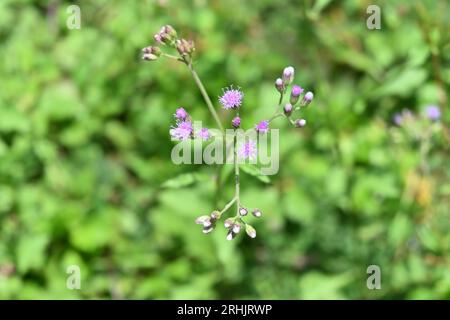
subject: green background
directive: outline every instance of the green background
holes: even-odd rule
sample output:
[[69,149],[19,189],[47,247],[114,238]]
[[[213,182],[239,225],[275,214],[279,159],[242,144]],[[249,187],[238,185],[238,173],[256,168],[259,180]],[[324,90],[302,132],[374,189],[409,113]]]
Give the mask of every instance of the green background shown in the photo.
[[[121,299],[242,299],[409,299],[450,298],[450,188],[449,143],[441,127],[429,140],[430,150],[424,157],[420,143],[408,132],[392,125],[392,116],[406,107],[420,115],[427,104],[437,104],[443,112],[442,124],[449,124],[447,100],[450,87],[450,9],[447,1],[301,1],[237,0],[81,1],[81,30],[69,30],[66,26],[68,1],[1,0],[0,13],[0,298],[7,299]],[[315,92],[314,103],[303,113],[309,124],[304,129],[295,129],[280,119],[273,124],[280,129],[281,151],[280,172],[267,184],[243,173],[241,184],[242,201],[250,207],[260,207],[264,218],[250,219],[259,234],[255,240],[241,234],[233,241],[226,241],[222,225],[205,237],[193,219],[215,209],[215,167],[194,165],[175,166],[170,160],[171,142],[168,133],[175,107],[184,106],[194,117],[212,127],[214,123],[185,65],[165,59],[147,63],[140,59],[140,49],[153,43],[153,36],[163,24],[172,24],[181,35],[196,41],[196,67],[214,101],[224,87],[234,83],[244,90],[245,98],[241,113],[245,128],[271,114],[278,97],[272,83],[286,65],[296,67],[295,83]],[[381,30],[366,29],[366,7],[372,3],[381,6]],[[374,264],[381,267],[381,290],[368,290],[366,267]],[[66,289],[67,266],[78,265],[81,271],[81,290]],[[233,182],[230,176],[218,194],[220,208],[233,196]],[[195,172],[191,184],[177,187],[177,175]],[[232,114],[220,111],[221,118],[228,124]],[[423,122],[419,133],[432,124]]]

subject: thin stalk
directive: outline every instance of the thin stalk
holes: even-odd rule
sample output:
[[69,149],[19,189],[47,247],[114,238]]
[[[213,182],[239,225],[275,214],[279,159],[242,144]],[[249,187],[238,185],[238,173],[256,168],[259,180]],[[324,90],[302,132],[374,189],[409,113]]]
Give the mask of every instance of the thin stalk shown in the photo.
[[236,212],[237,210],[237,216],[239,216],[240,200],[240,179],[239,166],[237,158],[237,136],[235,133],[234,142],[234,157],[235,177],[235,198],[237,202],[236,208],[237,207]]
[[221,214],[225,212],[233,205],[236,200],[235,196],[223,209],[224,210],[220,211]]
[[215,110],[211,100],[208,94],[207,93],[205,88],[198,75],[193,67],[192,63],[185,61],[199,89],[206,103],[209,110],[213,116],[217,124],[217,125],[222,132],[224,132],[224,130],[219,117],[216,111]]

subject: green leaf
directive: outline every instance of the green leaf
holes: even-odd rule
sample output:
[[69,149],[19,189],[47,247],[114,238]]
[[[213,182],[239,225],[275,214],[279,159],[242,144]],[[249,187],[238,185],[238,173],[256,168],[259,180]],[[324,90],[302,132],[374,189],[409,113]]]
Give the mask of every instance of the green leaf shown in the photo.
[[201,181],[206,181],[208,178],[208,176],[204,174],[200,173],[185,173],[173,178],[166,181],[160,185],[164,188],[179,188],[188,186]]

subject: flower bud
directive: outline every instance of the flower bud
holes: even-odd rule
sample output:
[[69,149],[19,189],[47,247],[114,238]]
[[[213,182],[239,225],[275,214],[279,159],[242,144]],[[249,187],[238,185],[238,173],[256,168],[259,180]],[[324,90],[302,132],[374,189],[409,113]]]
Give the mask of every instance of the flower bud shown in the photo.
[[236,234],[238,234],[239,233],[241,229],[241,225],[239,223],[235,223],[232,228],[232,232]]
[[312,92],[308,91],[305,95],[303,99],[303,104],[306,105],[307,105],[312,101],[314,96]]
[[298,102],[299,98],[299,97],[304,90],[304,89],[297,85],[294,85],[292,88],[290,98],[290,102],[293,106],[294,105]]
[[193,41],[191,40],[188,41],[184,39],[180,39],[176,41],[176,48],[180,55],[190,55],[195,49]]
[[284,109],[284,114],[287,116],[289,116],[292,112],[293,107],[292,106],[290,103],[288,103],[284,106],[283,111]]
[[205,222],[210,220],[210,216],[206,215],[201,215],[203,216],[198,216],[200,217],[196,218],[195,223],[198,224],[204,224]]
[[158,59],[158,56],[155,55],[150,53],[145,53],[142,55],[142,59],[148,61],[154,61]]
[[242,216],[246,216],[248,214],[248,210],[246,208],[242,207],[240,208],[239,209],[239,214]]
[[241,123],[241,120],[239,116],[236,116],[236,117],[232,119],[232,126],[235,128],[239,128]]
[[254,238],[256,237],[256,231],[251,225],[247,224],[246,227],[246,232],[249,237]]
[[298,127],[304,127],[306,124],[306,120],[304,119],[297,119],[295,122],[295,126]]
[[286,67],[283,71],[283,73],[282,77],[284,85],[288,85],[291,84],[294,78],[294,69],[292,66],[288,66],[290,67]]
[[226,239],[229,240],[229,241],[234,239],[236,235],[233,231],[230,230],[227,234],[227,235]]
[[284,91],[284,89],[283,80],[281,78],[277,78],[275,82],[275,87],[280,93]]
[[155,41],[161,44],[165,43],[163,42],[160,34],[158,33],[159,34],[155,34],[154,37]]
[[210,215],[210,216],[212,220],[216,220],[220,219],[221,215],[222,214],[218,211],[217,210],[213,211]]
[[207,234],[211,232],[214,228],[212,225],[211,226],[205,227],[203,228],[202,232],[205,234]]
[[262,212],[258,209],[254,209],[252,212],[253,215],[258,218],[262,216]]
[[234,219],[230,218],[229,218],[225,220],[224,223],[225,228],[227,228],[227,229],[233,226],[234,222]]
[[159,57],[161,54],[161,49],[159,47],[153,46],[148,46],[144,48],[143,47],[142,52],[145,54],[153,54]]
[[175,29],[170,25],[166,25],[162,27],[162,31],[167,34],[173,38],[176,38],[177,37],[177,33]]

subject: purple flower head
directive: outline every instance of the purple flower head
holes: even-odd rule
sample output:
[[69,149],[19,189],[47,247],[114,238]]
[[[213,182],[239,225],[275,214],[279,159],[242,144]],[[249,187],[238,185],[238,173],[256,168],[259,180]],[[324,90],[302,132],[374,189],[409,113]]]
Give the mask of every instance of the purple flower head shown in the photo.
[[169,132],[173,140],[177,140],[181,141],[189,139],[192,135],[193,131],[193,127],[191,122],[189,121],[181,121],[177,123],[177,126],[169,130]]
[[294,96],[298,97],[304,90],[303,88],[297,85],[292,86],[291,95]]
[[210,134],[208,128],[202,128],[198,131],[197,131],[196,135],[197,137],[202,139],[203,140],[208,140],[210,138]]
[[256,131],[262,133],[267,133],[269,129],[269,122],[267,120],[263,120],[256,125],[255,126]]
[[426,116],[429,119],[433,121],[435,121],[439,120],[441,116],[441,112],[438,106],[432,105],[428,106],[427,106],[425,110]]
[[257,146],[256,141],[252,140],[249,141],[244,143],[239,146],[241,147],[238,147],[237,154],[240,159],[254,159],[255,156],[256,158],[257,150]]
[[297,85],[294,85],[292,88],[290,98],[290,102],[293,106],[294,105],[298,102],[299,98],[299,97],[304,90],[304,89]]
[[177,118],[179,120],[184,120],[189,116],[185,109],[182,107],[181,107],[177,109],[175,114],[175,118]]
[[243,97],[244,96],[243,92],[238,89],[233,89],[232,85],[230,88],[226,88],[226,89],[221,97],[219,97],[219,101],[225,110],[226,109],[235,109],[240,107],[242,103]]
[[239,128],[241,123],[241,120],[239,116],[236,116],[236,117],[232,119],[232,126],[235,128]]
[[282,74],[284,84],[287,85],[288,85],[293,82],[294,76],[294,72],[295,72],[293,67],[291,66],[287,67],[283,70],[283,76]]
[[312,92],[308,91],[305,95],[303,99],[303,101],[305,104],[309,104],[313,99],[314,96]]

